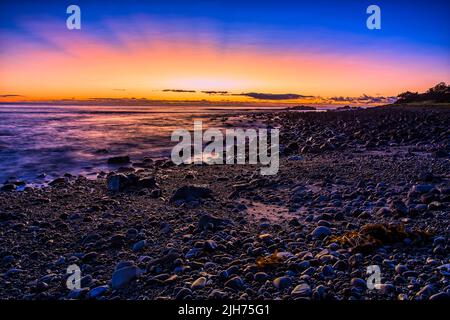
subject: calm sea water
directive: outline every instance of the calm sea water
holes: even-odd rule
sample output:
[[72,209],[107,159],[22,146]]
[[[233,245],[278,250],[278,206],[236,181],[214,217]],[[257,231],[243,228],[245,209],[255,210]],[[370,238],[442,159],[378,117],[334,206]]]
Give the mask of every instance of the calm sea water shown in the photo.
[[[202,120],[205,127],[211,126],[223,128],[226,123],[240,124],[238,114],[255,107],[242,107],[236,108],[228,107],[170,106],[160,107],[76,106],[0,105],[0,184],[9,179],[23,179],[29,182],[43,182],[66,173],[81,174],[94,177],[97,172],[110,169],[106,163],[109,156],[128,155],[135,160],[145,157],[157,158],[167,156],[175,143],[170,141],[171,132],[178,128],[192,129],[194,120]],[[45,173],[45,178],[39,177]]]

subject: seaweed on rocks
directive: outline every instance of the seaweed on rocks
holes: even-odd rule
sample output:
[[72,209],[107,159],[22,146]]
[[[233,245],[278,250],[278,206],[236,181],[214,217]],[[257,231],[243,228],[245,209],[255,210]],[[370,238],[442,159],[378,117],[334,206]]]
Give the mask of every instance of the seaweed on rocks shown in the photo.
[[348,231],[341,235],[329,237],[328,243],[338,243],[342,245],[350,247],[352,252],[367,253],[371,252],[384,245],[390,244],[401,243],[406,239],[410,239],[412,244],[419,245],[429,241],[433,235],[428,231],[424,231],[415,229],[413,230],[407,230],[403,224],[367,224],[362,226],[359,231]]

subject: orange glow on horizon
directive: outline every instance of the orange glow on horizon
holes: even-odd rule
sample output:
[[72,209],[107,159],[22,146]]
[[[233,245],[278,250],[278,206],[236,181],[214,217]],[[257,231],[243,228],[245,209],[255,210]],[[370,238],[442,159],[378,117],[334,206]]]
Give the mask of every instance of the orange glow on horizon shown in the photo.
[[[225,91],[235,94],[246,92],[257,92],[281,94],[288,93],[325,97],[340,96],[359,96],[364,93],[372,95],[396,95],[406,89],[422,91],[439,81],[448,79],[448,72],[429,63],[418,64],[413,61],[404,62],[399,58],[386,57],[375,53],[362,56],[335,54],[331,52],[311,53],[258,50],[254,48],[241,48],[237,50],[220,50],[210,41],[168,40],[139,41],[125,38],[125,45],[120,47],[90,39],[82,34],[68,39],[55,35],[46,35],[60,49],[38,48],[26,44],[14,55],[2,56],[0,60],[0,94],[16,94],[21,96],[3,97],[1,101],[108,98],[142,98],[158,100],[170,100],[257,101],[253,98],[235,95],[210,95],[199,92],[204,90]],[[162,89],[193,90],[197,93],[163,92]]]

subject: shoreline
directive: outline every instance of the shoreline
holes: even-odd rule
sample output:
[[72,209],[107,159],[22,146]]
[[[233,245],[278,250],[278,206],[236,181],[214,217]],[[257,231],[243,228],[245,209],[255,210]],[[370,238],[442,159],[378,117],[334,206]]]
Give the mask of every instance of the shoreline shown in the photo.
[[[2,243],[0,281],[2,299],[225,299],[404,300],[449,298],[448,236],[450,205],[449,121],[450,108],[398,106],[334,112],[294,112],[282,111],[245,114],[246,123],[259,122],[272,127],[281,126],[280,172],[272,177],[259,175],[257,166],[172,165],[169,161],[139,161],[139,165],[91,180],[80,176],[62,177],[53,181],[50,186],[17,192],[0,192],[0,236]],[[71,291],[65,286],[67,267],[73,264],[81,266],[82,289]],[[380,266],[383,284],[378,291],[366,288],[366,268],[372,265]],[[107,189],[113,175],[119,183],[122,175],[134,182],[113,193]],[[343,236],[353,230],[357,244],[346,241]],[[384,236],[374,235],[372,230],[384,232]]]

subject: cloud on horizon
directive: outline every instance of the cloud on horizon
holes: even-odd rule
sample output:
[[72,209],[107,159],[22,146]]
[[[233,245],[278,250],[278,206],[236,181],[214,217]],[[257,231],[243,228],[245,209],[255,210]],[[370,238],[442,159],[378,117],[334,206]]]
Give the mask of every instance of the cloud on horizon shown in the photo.
[[[259,100],[291,100],[311,98],[315,98],[314,96],[310,96],[291,93],[282,94],[268,93],[251,92],[245,93],[231,93],[228,91],[204,90],[198,92],[210,95],[236,96],[248,97]],[[196,93],[196,90],[178,89],[164,89],[163,92],[186,93]]]
[[227,91],[201,91],[201,93],[203,93],[211,95],[227,95],[230,93]]
[[180,89],[165,89],[161,91],[166,92],[183,93],[196,93],[196,90],[192,90]]
[[5,98],[20,97],[24,97],[23,95],[13,94],[2,94],[1,96],[0,94],[0,98]]
[[336,97],[332,97],[328,98],[331,102],[346,103],[344,102],[351,103],[360,103],[358,104],[365,103],[392,103],[396,101],[398,97],[392,96],[387,96],[389,97],[381,96],[372,96],[365,94],[362,95],[358,97],[342,97],[344,96]]
[[309,98],[314,98],[314,96],[308,96],[297,94],[290,93],[284,94],[263,93],[250,92],[250,93],[233,94],[235,95],[233,96],[245,96],[260,100],[289,100]]

